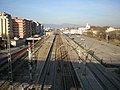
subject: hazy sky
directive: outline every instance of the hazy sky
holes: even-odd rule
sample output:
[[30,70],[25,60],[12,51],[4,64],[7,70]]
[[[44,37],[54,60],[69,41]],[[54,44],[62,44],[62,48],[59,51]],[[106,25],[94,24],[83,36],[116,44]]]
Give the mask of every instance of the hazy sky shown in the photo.
[[9,13],[10,15],[20,17],[28,19],[36,20],[42,23],[56,24],[71,23],[76,24],[83,25],[87,23],[88,23],[92,25],[107,25],[116,26],[120,26],[120,0],[0,0],[0,11]]

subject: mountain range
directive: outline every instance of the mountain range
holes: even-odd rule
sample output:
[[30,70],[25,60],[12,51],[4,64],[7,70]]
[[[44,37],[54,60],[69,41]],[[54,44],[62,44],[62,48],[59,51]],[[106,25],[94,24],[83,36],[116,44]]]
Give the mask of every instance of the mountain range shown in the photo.
[[[42,25],[44,25],[45,28],[56,28],[57,29],[70,27],[69,28],[72,28],[72,27],[85,27],[85,25],[83,26],[83,25],[78,25],[78,24],[70,24],[70,23],[64,23],[64,24],[44,24],[44,23]],[[120,26],[113,26],[114,28],[120,28]],[[99,27],[104,27],[104,26],[99,26]],[[93,26],[94,26],[94,25]],[[98,26],[98,25],[97,25]],[[106,26],[106,25],[105,26]]]
[[57,24],[43,24],[45,28],[55,28],[60,29],[61,28],[65,28],[70,27],[68,28],[75,27],[81,27],[81,25],[75,24],[63,23],[65,24],[59,24],[61,25]]

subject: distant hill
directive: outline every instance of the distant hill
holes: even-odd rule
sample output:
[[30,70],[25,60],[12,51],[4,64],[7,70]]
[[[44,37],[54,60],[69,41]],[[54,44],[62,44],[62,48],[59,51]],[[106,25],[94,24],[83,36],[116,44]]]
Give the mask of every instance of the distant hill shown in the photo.
[[65,23],[60,25],[56,24],[43,24],[45,28],[50,28],[48,27],[55,28],[59,28],[57,29],[61,28],[72,27],[82,27],[80,25],[74,24]]

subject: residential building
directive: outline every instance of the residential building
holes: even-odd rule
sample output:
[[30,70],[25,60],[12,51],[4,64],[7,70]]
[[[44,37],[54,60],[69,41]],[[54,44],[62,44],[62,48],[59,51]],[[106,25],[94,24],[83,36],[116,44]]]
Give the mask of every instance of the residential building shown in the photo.
[[32,37],[33,35],[33,30],[32,26],[33,22],[32,20],[28,20],[29,26],[28,24],[28,29],[27,29],[29,32],[28,37]]
[[36,34],[40,35],[41,31],[41,24],[38,22],[36,22]]
[[9,31],[10,35],[10,38],[15,38],[13,37],[25,39],[26,38],[31,37],[37,34],[42,36],[44,33],[44,26],[42,25],[38,22],[34,22],[34,21],[22,18],[14,17],[12,18],[10,14],[4,12],[0,12],[0,38],[5,39],[6,39]]
[[31,37],[34,33],[35,35],[36,26],[35,22],[34,24],[32,20],[29,20],[22,18],[15,17],[12,19],[13,23],[13,27],[14,37],[24,38]]
[[36,29],[37,25],[36,22],[33,21],[32,24],[32,35],[33,37],[36,33]]
[[13,38],[12,25],[12,18],[10,14],[4,12],[0,12],[0,38],[4,39],[3,40],[7,38],[9,32],[10,38]]
[[28,37],[32,37],[32,25],[33,21],[31,20],[27,20],[27,18],[25,24],[26,31],[26,35],[27,39]]
[[45,34],[44,25],[41,25],[41,30],[40,34],[41,36]]
[[12,19],[13,23],[13,27],[14,37],[25,38],[26,38],[26,20],[22,18],[15,17]]

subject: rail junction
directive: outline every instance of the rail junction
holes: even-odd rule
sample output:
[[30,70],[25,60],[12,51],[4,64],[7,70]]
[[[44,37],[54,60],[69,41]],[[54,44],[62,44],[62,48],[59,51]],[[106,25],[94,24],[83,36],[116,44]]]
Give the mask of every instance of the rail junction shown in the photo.
[[[12,74],[13,79],[10,83],[8,72],[8,67],[7,56],[0,58],[0,90],[120,90],[120,78],[109,71],[107,71],[105,67],[101,64],[102,63],[93,56],[94,52],[90,50],[86,49],[75,41],[67,36],[60,32],[53,35],[44,37],[44,38],[37,41],[33,44],[32,42],[30,46],[22,48],[11,53],[12,63],[12,70],[13,76]],[[31,56],[30,58],[28,51],[29,47],[31,50]],[[31,57],[31,62],[29,60]]]

